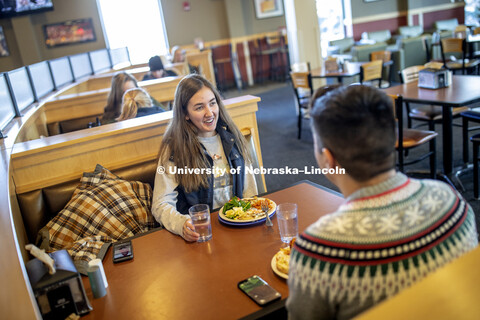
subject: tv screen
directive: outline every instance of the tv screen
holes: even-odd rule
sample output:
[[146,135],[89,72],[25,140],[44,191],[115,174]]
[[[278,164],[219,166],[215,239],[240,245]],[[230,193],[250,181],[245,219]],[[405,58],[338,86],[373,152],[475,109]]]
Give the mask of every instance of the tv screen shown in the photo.
[[0,0],[0,18],[14,17],[16,16],[34,13],[53,10],[53,5],[52,0]]

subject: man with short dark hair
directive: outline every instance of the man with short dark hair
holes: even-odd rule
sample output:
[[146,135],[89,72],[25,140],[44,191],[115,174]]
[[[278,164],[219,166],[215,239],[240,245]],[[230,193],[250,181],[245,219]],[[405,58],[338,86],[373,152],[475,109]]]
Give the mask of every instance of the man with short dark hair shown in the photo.
[[315,100],[311,112],[314,141],[314,150],[318,165],[322,168],[344,167],[346,174],[330,174],[326,177],[337,185],[346,199],[336,212],[326,215],[310,226],[296,241],[291,256],[288,284],[290,292],[287,304],[290,319],[349,319],[423,278],[429,273],[476,247],[479,243],[473,211],[463,198],[448,185],[438,181],[412,179],[395,170],[395,152],[396,132],[391,99],[383,92],[372,87],[357,85],[335,89]]

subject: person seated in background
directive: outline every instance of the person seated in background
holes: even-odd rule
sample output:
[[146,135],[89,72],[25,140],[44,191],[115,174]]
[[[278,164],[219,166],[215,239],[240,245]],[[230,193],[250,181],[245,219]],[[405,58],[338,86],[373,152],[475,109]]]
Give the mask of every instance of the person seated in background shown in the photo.
[[186,58],[186,51],[179,46],[175,46],[171,48],[172,63],[180,63],[185,62]]
[[191,75],[191,73],[195,73],[199,74],[200,73],[198,68],[194,66],[189,64],[186,59],[186,51],[179,46],[175,46],[171,48],[172,63],[182,63],[187,62],[188,66],[188,71]]
[[476,247],[478,243],[474,212],[467,202],[447,184],[434,180],[416,180],[396,171],[396,131],[391,98],[381,91],[369,86],[354,85],[347,87],[341,87],[328,92],[313,102],[311,113],[315,157],[320,168],[345,168],[345,174],[334,173],[326,175],[341,191],[345,198],[344,203],[334,212],[326,215],[310,226],[296,240],[291,255],[288,283],[289,295],[286,305],[290,319],[349,319],[422,279],[432,272]]
[[106,124],[110,123],[115,122],[115,119],[119,117],[121,113],[123,93],[129,89],[138,88],[137,80],[131,75],[125,72],[117,72],[112,78],[111,85],[111,89],[107,99],[107,105],[104,109],[104,114],[101,120],[101,124]]
[[158,106],[153,105],[152,99],[149,95],[144,89],[140,88],[133,88],[126,91],[123,96],[122,103],[122,108],[120,116],[115,120],[118,121],[127,120],[144,116],[157,113],[164,112],[164,109]]
[[150,58],[148,63],[150,70],[147,74],[145,74],[142,80],[143,81],[148,80],[159,79],[165,77],[172,76],[176,76],[178,75],[174,72],[170,70],[165,70],[161,59],[158,55]]
[[[231,118],[225,107],[217,90],[210,82],[200,75],[191,74],[184,77],[179,83],[176,90],[173,107],[173,117],[167,128],[162,140],[159,155],[159,168],[165,168],[164,172],[160,170],[156,172],[152,205],[152,214],[161,225],[171,232],[181,236],[188,241],[197,241],[200,235],[196,232],[188,215],[188,209],[194,204],[208,204],[211,210],[221,207],[234,196],[243,197],[249,197],[257,194],[257,188],[254,174],[244,169],[252,163],[246,140]],[[174,171],[175,168],[204,169],[198,174],[183,174],[179,171]],[[230,168],[236,168],[232,173]]]

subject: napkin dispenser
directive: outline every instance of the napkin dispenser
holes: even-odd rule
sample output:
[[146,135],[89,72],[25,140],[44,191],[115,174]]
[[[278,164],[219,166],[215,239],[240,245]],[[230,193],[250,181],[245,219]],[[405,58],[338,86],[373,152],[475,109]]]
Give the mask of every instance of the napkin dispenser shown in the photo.
[[30,282],[32,288],[43,319],[64,319],[73,313],[79,315],[83,315],[89,312],[92,308],[86,295],[81,278],[70,256],[66,250],[61,250],[48,254],[54,261],[54,266],[56,270],[52,275],[46,265],[40,259],[33,259],[27,262],[26,267]]
[[427,69],[420,70],[419,73],[418,83],[418,87],[430,89],[437,89],[447,87],[451,85],[452,81],[452,71],[445,69],[441,69],[425,68]]

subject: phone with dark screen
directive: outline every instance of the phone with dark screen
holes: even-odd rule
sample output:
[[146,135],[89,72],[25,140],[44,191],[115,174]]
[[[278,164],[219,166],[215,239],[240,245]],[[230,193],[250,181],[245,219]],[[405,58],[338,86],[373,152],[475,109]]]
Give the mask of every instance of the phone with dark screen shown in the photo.
[[239,282],[238,285],[239,289],[243,291],[246,294],[259,305],[262,306],[281,298],[281,294],[270,286],[270,285],[258,276],[255,275]]
[[131,241],[120,241],[122,242],[117,242],[113,244],[113,262],[116,263],[133,259],[133,252],[132,245]]

